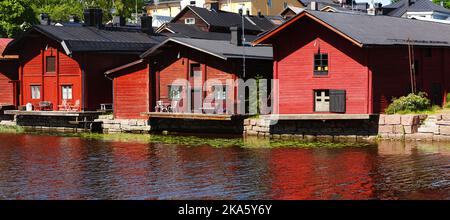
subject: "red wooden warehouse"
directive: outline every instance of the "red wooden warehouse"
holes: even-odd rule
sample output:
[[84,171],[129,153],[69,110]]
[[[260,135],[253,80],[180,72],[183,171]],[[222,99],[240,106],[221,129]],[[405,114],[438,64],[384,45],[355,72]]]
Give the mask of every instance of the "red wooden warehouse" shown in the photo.
[[[19,54],[20,105],[32,103],[36,110],[45,106],[47,110],[64,110],[68,108],[72,110],[98,110],[101,104],[112,103],[112,82],[103,75],[105,71],[118,65],[125,64],[137,59],[141,53],[159,42],[157,38],[151,35],[152,28],[142,28],[151,32],[146,33],[139,30],[129,30],[117,28],[105,27],[101,24],[101,10],[91,9],[85,12],[85,25],[58,26],[42,25],[35,26],[26,33],[9,44],[5,51],[6,54]],[[143,24],[151,24],[151,22],[143,22]]]
[[[118,119],[133,119],[146,118],[141,113],[159,111],[158,107],[167,106],[176,101],[180,106],[172,112],[202,114],[205,109],[211,108],[211,114],[234,114],[226,104],[226,100],[235,100],[236,93],[233,88],[226,88],[226,80],[235,80],[241,78],[251,78],[257,75],[270,78],[272,74],[272,48],[266,46],[245,48],[246,64],[246,75],[243,74],[243,46],[239,36],[241,32],[235,28],[231,35],[231,40],[214,40],[172,37],[142,54],[141,59],[131,63],[106,72],[107,76],[114,79],[114,116]],[[212,106],[205,106],[203,101],[209,97],[215,99],[214,104],[221,105],[223,111],[218,111]],[[203,85],[208,80],[212,83]],[[193,84],[196,80],[199,84]]]
[[2,56],[4,49],[7,45],[13,39],[0,38],[0,105],[12,105],[17,106],[18,102],[17,84],[18,74],[18,57],[9,55],[5,56]]
[[445,95],[450,90],[450,25],[394,17],[312,11],[303,11],[282,25],[266,33],[256,40],[253,44],[272,44],[274,52],[274,78],[279,80],[278,98],[279,114],[343,113],[350,114],[367,114],[383,112],[393,97],[403,96],[411,92],[411,85],[416,84],[417,91],[426,91],[434,104],[443,104]]

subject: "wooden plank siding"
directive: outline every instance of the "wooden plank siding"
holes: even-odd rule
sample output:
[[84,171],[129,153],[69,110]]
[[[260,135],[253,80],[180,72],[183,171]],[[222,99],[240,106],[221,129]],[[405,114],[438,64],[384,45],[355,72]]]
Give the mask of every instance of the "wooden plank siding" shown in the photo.
[[[80,106],[79,110],[98,110],[101,103],[112,103],[112,81],[108,79],[104,76],[104,72],[110,69],[130,62],[138,57],[137,55],[112,54],[75,53],[70,56],[66,55],[60,44],[44,36],[39,36],[27,41],[23,47],[27,49],[22,52],[20,56],[20,67],[19,67],[21,86],[20,105],[24,105],[28,103],[38,106],[40,101],[50,101],[53,105],[53,110],[59,110],[58,106],[62,104],[62,86],[72,86],[72,99],[67,101],[73,105],[79,100]],[[55,72],[46,72],[46,56],[55,56]],[[41,99],[32,99],[31,88],[34,84],[41,86]],[[84,87],[84,98],[83,95],[83,85]]]
[[[325,28],[314,21],[305,19],[297,22],[297,24],[287,28],[279,35],[275,38],[273,44],[275,48],[275,64],[274,71],[276,71],[274,78],[279,78],[279,114],[310,114],[314,113],[314,90],[330,89],[341,90],[345,90],[347,95],[346,100],[346,114],[357,114],[370,113],[368,107],[368,79],[369,81],[368,71],[365,64],[366,53],[362,49],[355,47],[348,41],[340,37],[335,33]],[[313,72],[314,64],[314,54],[320,50],[321,53],[328,53],[329,70],[327,76],[314,76]],[[292,28],[297,25],[303,28]]]
[[16,82],[18,79],[18,65],[17,61],[13,60],[0,60],[0,104],[18,105],[17,104],[17,94],[18,96]]
[[145,62],[136,65],[132,67],[119,72],[114,77],[114,117],[117,119],[137,119],[146,118],[146,116],[142,116],[141,113],[148,112],[151,105],[150,102],[151,98],[150,89],[149,68],[148,64]]
[[204,31],[210,31],[209,29],[209,25],[202,19],[192,11],[190,10],[186,10],[183,15],[182,15],[176,20],[171,22],[176,23],[185,24],[185,19],[190,18],[194,18],[195,20],[195,25]]

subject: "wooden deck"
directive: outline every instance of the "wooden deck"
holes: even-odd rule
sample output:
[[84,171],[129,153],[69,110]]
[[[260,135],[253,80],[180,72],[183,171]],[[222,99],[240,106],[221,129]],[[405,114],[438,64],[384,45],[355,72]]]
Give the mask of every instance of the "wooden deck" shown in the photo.
[[275,115],[266,115],[260,116],[267,119],[278,120],[365,120],[370,119],[371,114],[279,114]]
[[64,111],[29,111],[9,110],[5,110],[4,114],[9,115],[18,115],[37,116],[49,116],[56,117],[54,116],[69,117],[78,117],[93,116],[102,114],[101,112],[93,111],[72,112]]
[[244,118],[248,116],[237,115],[217,114],[211,114],[191,113],[177,113],[157,112],[148,112],[142,114],[145,115],[149,117],[150,118],[157,118],[178,119],[182,119],[203,120],[207,120],[226,121],[230,121],[236,118]]

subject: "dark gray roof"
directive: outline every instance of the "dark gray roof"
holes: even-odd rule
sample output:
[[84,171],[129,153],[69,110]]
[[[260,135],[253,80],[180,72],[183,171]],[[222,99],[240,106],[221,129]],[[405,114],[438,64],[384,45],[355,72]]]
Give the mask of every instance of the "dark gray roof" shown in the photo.
[[11,51],[20,46],[20,42],[30,34],[30,32],[38,32],[58,42],[65,50],[68,55],[74,52],[108,52],[131,53],[140,53],[145,51],[149,48],[159,43],[166,38],[162,36],[153,36],[137,31],[117,31],[112,28],[108,29],[100,29],[93,27],[53,26],[45,25],[36,25],[29,32],[18,38],[8,45],[7,50]]
[[[306,10],[295,17],[297,17],[304,13],[307,13],[324,22],[357,42],[362,46],[389,45],[406,45],[408,44],[426,46],[439,46],[450,47],[450,25],[446,24],[403,18],[384,16],[376,16],[342,13],[337,13],[314,11]],[[260,38],[272,32],[272,31],[261,36]]]
[[[230,40],[231,36],[231,34],[230,33],[208,32],[202,31],[198,26],[178,23],[166,23],[159,29],[167,29],[175,33],[173,33],[167,34],[169,33],[161,33],[167,36],[174,37],[184,37],[201,39],[218,40]],[[258,37],[255,35],[245,35],[246,40],[248,41],[252,41]]]
[[[242,22],[242,17],[238,13],[234,13],[223,11],[216,11],[198,7],[191,6],[187,6],[184,10],[191,10],[200,17],[208,24],[212,26],[221,27],[225,27],[227,28],[235,26],[241,26]],[[246,30],[257,31],[262,32],[273,28],[275,25],[270,19],[266,17],[250,16],[245,16],[244,23]],[[180,12],[173,20],[177,20],[179,16],[180,16],[184,13]]]
[[450,10],[439,5],[433,3],[432,1],[428,0],[413,0],[411,1],[411,5],[409,5],[409,0],[398,0],[400,1],[384,6],[383,9],[387,12],[384,14],[391,16],[399,17],[403,16],[406,12],[430,12],[434,11],[435,12],[439,12],[447,14],[450,14]]
[[162,47],[167,45],[173,43],[185,46],[220,58],[225,60],[229,59],[238,58],[242,58],[245,53],[246,59],[259,59],[272,60],[273,56],[272,47],[266,46],[246,47],[242,46],[238,46],[230,43],[230,41],[218,40],[195,39],[189,38],[185,38],[173,37],[167,39],[160,44],[150,49],[141,55],[141,58],[147,57],[157,51]]

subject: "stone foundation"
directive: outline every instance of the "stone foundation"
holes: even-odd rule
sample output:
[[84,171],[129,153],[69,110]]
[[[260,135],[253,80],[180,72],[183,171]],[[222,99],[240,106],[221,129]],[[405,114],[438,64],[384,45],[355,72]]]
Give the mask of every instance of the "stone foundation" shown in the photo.
[[380,115],[379,125],[379,134],[382,139],[401,140],[426,141],[450,141],[450,114],[436,114],[434,115]]
[[151,129],[151,127],[148,120],[134,119],[113,119],[113,115],[102,115],[96,121],[102,122],[102,127],[103,133],[149,133]]
[[370,119],[338,120],[281,120],[276,122],[269,119],[260,118],[258,119],[246,119],[244,122],[244,135],[249,136],[268,137],[272,138],[291,139],[318,140],[358,141],[370,141],[376,138],[378,130],[378,118],[375,116],[371,116]]
[[204,133],[227,134],[242,134],[244,130],[243,119],[223,120],[211,120],[189,119],[182,119],[160,118],[151,118],[150,123],[151,123],[152,131],[160,131],[179,132],[196,133],[200,134]]

